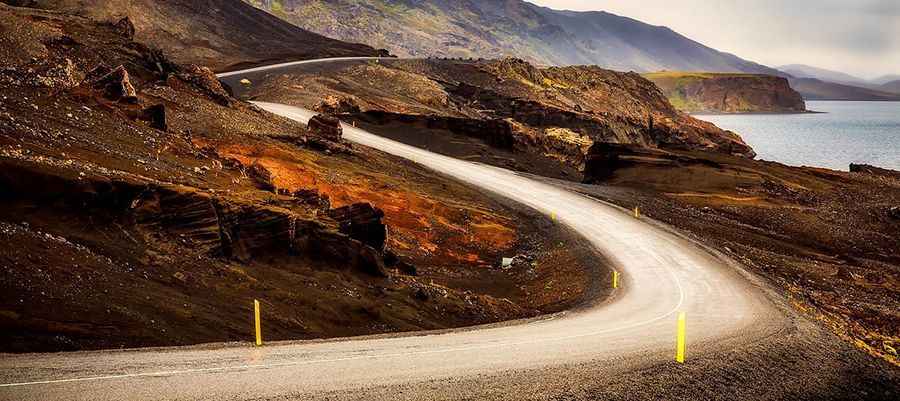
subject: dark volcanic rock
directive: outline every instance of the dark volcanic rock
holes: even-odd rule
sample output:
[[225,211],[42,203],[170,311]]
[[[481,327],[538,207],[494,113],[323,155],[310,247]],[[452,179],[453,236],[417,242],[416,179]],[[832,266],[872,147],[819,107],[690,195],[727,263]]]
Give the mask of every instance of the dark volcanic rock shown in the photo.
[[584,182],[593,182],[602,181],[611,177],[616,170],[629,165],[622,157],[636,154],[635,150],[627,145],[608,143],[596,143],[589,148],[585,157]]
[[417,270],[415,266],[405,262],[398,257],[395,253],[387,249],[384,253],[384,262],[386,266],[396,268],[400,273],[411,276],[417,276]]
[[133,39],[135,34],[135,28],[132,22],[128,16],[122,18],[114,24],[114,26],[118,32],[124,36],[129,39]]
[[892,207],[889,211],[889,216],[893,218],[893,219],[900,220],[900,207]]
[[220,104],[224,106],[228,106],[232,103],[233,99],[226,90],[213,71],[206,67],[195,65],[187,65],[178,75],[179,78],[194,85],[198,89],[213,98]]
[[383,250],[387,235],[387,227],[381,222],[384,215],[383,211],[374,207],[368,203],[358,203],[334,209],[328,212],[329,216],[338,222],[341,232],[370,246],[377,250]]
[[165,105],[161,104],[157,104],[144,109],[142,118],[149,123],[150,127],[164,131],[168,130]]
[[326,210],[330,209],[330,201],[328,197],[319,193],[318,191],[309,189],[300,189],[293,192],[291,196],[295,198],[298,203],[316,208],[317,209]]
[[341,141],[342,133],[342,128],[339,120],[335,117],[323,114],[319,114],[311,118],[308,123],[309,130],[313,133],[319,136],[332,141],[339,142]]
[[[104,91],[104,95],[108,100],[120,101],[130,103],[136,103],[138,100],[134,85],[133,87],[128,71],[121,65],[92,81],[92,86],[96,89]],[[96,68],[88,74],[88,77],[92,77],[106,71],[107,66],[101,65]]]
[[900,179],[900,171],[891,170],[865,164],[857,164],[851,163],[849,167],[849,171],[853,173],[860,173],[870,175],[889,177],[896,178]]

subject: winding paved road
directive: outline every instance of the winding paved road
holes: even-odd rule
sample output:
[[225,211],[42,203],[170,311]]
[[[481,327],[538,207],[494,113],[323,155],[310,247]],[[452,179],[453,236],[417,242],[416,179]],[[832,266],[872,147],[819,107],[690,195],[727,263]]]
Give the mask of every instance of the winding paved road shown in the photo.
[[[578,231],[610,259],[622,275],[621,286],[610,300],[584,309],[530,321],[440,333],[304,342],[275,343],[258,348],[240,344],[121,351],[50,354],[3,355],[0,359],[0,399],[6,400],[273,399],[308,399],[327,394],[331,398],[394,398],[389,395],[367,397],[369,391],[390,385],[422,392],[412,398],[455,398],[442,387],[420,386],[416,383],[454,382],[527,369],[549,369],[583,363],[607,365],[629,364],[638,359],[656,364],[670,362],[674,354],[677,313],[687,312],[688,366],[694,349],[713,349],[726,342],[748,343],[772,333],[765,330],[784,318],[782,311],[736,269],[692,243],[654,224],[634,217],[622,209],[501,169],[442,156],[345,126],[343,135],[347,140],[400,156],[548,214],[555,213],[559,221]],[[305,122],[313,113],[287,105],[256,103],[270,112]]]

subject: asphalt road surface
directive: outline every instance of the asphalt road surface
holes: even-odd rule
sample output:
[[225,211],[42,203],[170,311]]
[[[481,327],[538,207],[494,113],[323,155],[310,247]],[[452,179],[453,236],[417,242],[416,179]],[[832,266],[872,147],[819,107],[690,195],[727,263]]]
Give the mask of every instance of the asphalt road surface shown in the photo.
[[[852,349],[826,350],[841,345],[809,322],[796,317],[779,299],[725,258],[650,221],[633,217],[629,211],[498,168],[454,159],[385,139],[345,125],[344,136],[347,140],[400,156],[554,216],[593,243],[621,273],[620,286],[611,298],[584,308],[538,319],[435,333],[420,333],[334,340],[272,343],[259,348],[244,344],[219,344],[175,348],[42,354],[0,355],[0,400],[105,400],[198,399],[221,400],[278,399],[621,399],[684,398],[779,399],[788,394],[832,394],[842,390],[856,365],[833,361],[858,358]],[[687,363],[674,363],[677,315],[682,311],[687,317]],[[304,123],[314,113],[286,105],[258,103],[261,108]],[[890,385],[862,398],[893,397],[896,383]],[[893,378],[874,377],[859,368],[859,373],[879,383]]]

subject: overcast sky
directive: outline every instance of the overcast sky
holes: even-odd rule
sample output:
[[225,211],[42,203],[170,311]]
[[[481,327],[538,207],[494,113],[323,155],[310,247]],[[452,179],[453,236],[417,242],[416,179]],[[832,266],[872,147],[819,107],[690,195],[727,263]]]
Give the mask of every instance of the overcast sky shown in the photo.
[[665,25],[686,36],[718,50],[733,53],[743,58],[774,67],[786,64],[805,64],[841,71],[866,78],[889,74],[900,74],[900,0],[618,0],[527,0],[534,3],[557,9],[582,10],[601,10],[636,19],[654,25]]

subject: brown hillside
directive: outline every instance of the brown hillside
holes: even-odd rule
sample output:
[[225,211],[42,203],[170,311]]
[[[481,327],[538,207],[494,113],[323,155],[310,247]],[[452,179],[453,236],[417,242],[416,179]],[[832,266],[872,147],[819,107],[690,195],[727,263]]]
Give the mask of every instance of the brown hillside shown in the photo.
[[[601,290],[592,277],[598,266],[590,250],[548,219],[402,160],[342,141],[331,118],[311,128],[270,114],[229,96],[209,69],[170,62],[165,55],[133,40],[122,27],[70,15],[0,6],[0,313],[1,351],[39,351],[183,344],[252,339],[252,299],[261,300],[267,340],[313,338],[453,327],[529,316],[566,309]],[[501,257],[518,256],[509,270],[495,266]]]
[[218,71],[247,66],[302,59],[343,56],[372,56],[380,53],[371,47],[334,40],[299,28],[238,0],[26,0],[3,0],[11,4],[24,4],[29,6],[81,15],[100,21],[116,22],[127,16],[134,25],[135,40],[156,48],[163,49],[177,62],[204,65]]

